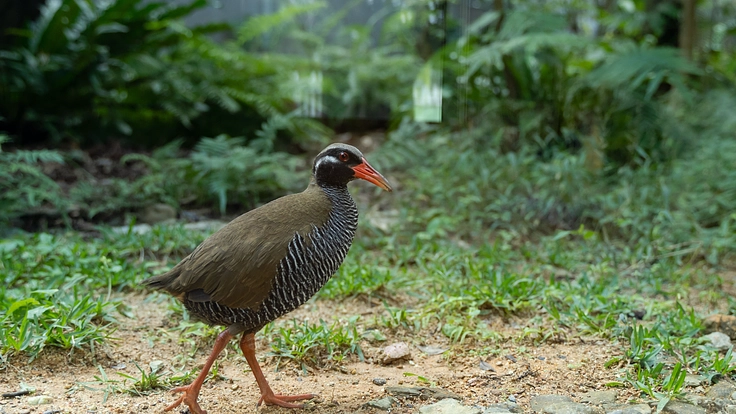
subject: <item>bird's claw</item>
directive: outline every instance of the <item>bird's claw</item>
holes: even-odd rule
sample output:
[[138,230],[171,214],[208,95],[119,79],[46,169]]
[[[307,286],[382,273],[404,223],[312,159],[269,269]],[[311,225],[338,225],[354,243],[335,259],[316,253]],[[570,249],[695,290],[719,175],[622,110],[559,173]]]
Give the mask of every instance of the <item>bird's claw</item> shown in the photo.
[[311,394],[287,395],[271,394],[269,395],[262,395],[257,404],[259,407],[263,402],[267,405],[274,405],[286,408],[303,408],[305,404],[293,404],[289,401],[298,401],[316,398],[317,394]]
[[201,409],[197,402],[197,399],[199,394],[199,390],[193,390],[191,385],[174,388],[170,391],[173,393],[183,393],[177,400],[167,407],[166,406],[165,411],[170,411],[177,407],[183,403],[188,407],[191,414],[207,414],[206,411]]

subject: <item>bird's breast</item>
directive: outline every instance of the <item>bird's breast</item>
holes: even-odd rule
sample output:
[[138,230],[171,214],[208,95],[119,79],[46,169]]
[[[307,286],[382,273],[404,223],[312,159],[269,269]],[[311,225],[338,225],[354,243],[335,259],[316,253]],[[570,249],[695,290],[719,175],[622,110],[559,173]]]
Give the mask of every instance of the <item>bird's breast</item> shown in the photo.
[[287,254],[279,263],[276,277],[273,284],[272,297],[273,301],[264,305],[274,305],[279,308],[278,313],[287,312],[304,303],[322,287],[338,269],[345,258],[352,243],[357,227],[357,209],[333,209],[327,222],[322,226],[313,226],[311,231],[303,236],[297,233],[288,245]]

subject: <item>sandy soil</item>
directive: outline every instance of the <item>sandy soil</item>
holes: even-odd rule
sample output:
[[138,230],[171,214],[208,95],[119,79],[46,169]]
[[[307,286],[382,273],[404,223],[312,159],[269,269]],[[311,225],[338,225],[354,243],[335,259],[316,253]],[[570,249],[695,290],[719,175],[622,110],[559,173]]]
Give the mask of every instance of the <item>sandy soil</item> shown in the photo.
[[[605,384],[616,379],[619,370],[604,368],[605,362],[620,350],[606,341],[570,339],[562,343],[538,345],[510,341],[488,344],[457,345],[443,355],[426,356],[415,346],[421,344],[449,346],[444,337],[413,336],[408,332],[397,332],[385,342],[374,344],[363,341],[366,362],[352,360],[304,371],[295,363],[278,363],[274,357],[266,357],[268,346],[262,339],[258,345],[263,368],[274,391],[285,394],[314,393],[320,395],[308,405],[307,411],[323,413],[383,412],[363,406],[366,402],[385,397],[385,387],[373,384],[373,378],[384,378],[387,386],[428,386],[409,373],[424,377],[434,386],[459,394],[465,403],[483,406],[506,401],[511,395],[527,411],[531,396],[557,393],[575,397],[587,391],[605,389]],[[159,413],[175,399],[167,390],[156,390],[148,395],[138,396],[117,392],[110,393],[105,401],[104,385],[96,381],[102,366],[108,379],[120,381],[117,388],[123,388],[121,372],[137,378],[141,376],[134,363],[147,368],[151,361],[164,361],[163,375],[167,376],[176,370],[172,367],[199,368],[206,357],[211,341],[204,343],[191,355],[191,343],[181,342],[170,327],[179,323],[172,322],[164,302],[157,303],[137,294],[125,297],[134,318],[121,317],[116,340],[93,352],[47,350],[31,364],[22,356],[13,357],[4,371],[0,371],[0,393],[17,391],[23,383],[36,389],[35,396],[46,395],[52,398],[51,404],[33,406],[27,396],[0,400],[0,414],[33,413]],[[295,412],[277,407],[255,407],[259,396],[257,386],[244,358],[238,353],[234,342],[220,357],[219,373],[224,379],[205,383],[200,396],[200,405],[210,413]],[[377,314],[382,309],[365,300],[352,299],[343,302],[312,301],[287,317],[301,319],[308,317],[315,319]],[[399,340],[410,343],[412,359],[387,366],[377,363],[382,347]],[[395,413],[417,412],[417,407],[435,402],[400,398],[400,407],[391,410]],[[519,331],[499,323],[505,337],[518,337]],[[632,391],[622,389],[619,396],[621,403],[633,397]],[[488,365],[481,369],[481,357]]]

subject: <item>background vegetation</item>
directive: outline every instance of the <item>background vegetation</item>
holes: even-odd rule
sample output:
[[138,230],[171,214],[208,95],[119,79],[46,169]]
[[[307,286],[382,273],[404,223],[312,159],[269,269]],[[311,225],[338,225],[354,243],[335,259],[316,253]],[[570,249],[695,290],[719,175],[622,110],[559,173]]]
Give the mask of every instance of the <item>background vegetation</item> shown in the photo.
[[[736,10],[731,3],[682,1],[540,2],[522,1],[484,2],[478,11],[465,2],[419,0],[397,8],[387,4],[365,24],[340,24],[359,1],[335,11],[325,2],[280,2],[276,13],[247,18],[242,24],[185,25],[182,20],[208,6],[205,1],[171,4],[133,0],[48,0],[0,38],[0,231],[6,238],[0,242],[0,350],[2,361],[19,354],[36,355],[47,346],[79,349],[108,339],[125,304],[111,298],[112,292],[137,290],[136,282],[160,264],[171,264],[205,236],[178,228],[157,228],[146,236],[110,232],[104,225],[129,223],[148,206],[166,203],[181,212],[205,208],[215,216],[242,210],[304,185],[310,155],[333,138],[333,129],[359,135],[366,126],[388,132],[370,159],[398,185],[398,197],[380,199],[369,215],[388,216],[388,227],[364,220],[359,243],[338,276],[320,293],[321,299],[388,292],[425,292],[402,308],[386,307],[384,319],[340,325],[269,327],[275,355],[313,363],[360,353],[361,329],[405,330],[418,334],[435,327],[456,343],[470,342],[489,353],[498,337],[486,324],[489,315],[526,315],[528,321],[517,339],[538,343],[575,335],[596,335],[620,345],[621,381],[662,402],[682,395],[682,384],[672,377],[698,372],[711,380],[733,375],[732,357],[703,345],[701,318],[713,312],[736,313],[732,293],[736,240]],[[412,87],[427,68],[441,71],[443,123],[427,124],[414,120]],[[315,94],[313,79],[319,79],[320,103],[308,102]],[[69,230],[96,230],[90,241]],[[32,236],[13,228],[52,230]]]

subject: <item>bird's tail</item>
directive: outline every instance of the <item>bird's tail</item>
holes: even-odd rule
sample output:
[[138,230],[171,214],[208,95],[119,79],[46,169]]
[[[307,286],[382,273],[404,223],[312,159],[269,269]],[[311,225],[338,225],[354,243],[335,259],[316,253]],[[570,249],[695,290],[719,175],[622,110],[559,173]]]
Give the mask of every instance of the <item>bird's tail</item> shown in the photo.
[[176,268],[175,268],[166,273],[148,278],[142,281],[141,284],[147,287],[152,289],[163,290],[168,290],[168,288],[171,284],[179,275],[179,273]]

